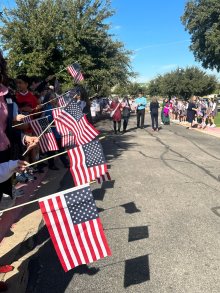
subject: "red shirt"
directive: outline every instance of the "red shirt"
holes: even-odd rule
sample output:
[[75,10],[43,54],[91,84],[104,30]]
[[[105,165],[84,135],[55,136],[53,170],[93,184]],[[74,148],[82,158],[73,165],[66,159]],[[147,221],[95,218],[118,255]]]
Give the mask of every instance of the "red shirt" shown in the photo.
[[38,102],[37,97],[32,94],[32,93],[28,91],[24,94],[19,92],[16,93],[16,98],[18,106],[22,108],[22,107],[26,107],[27,106],[32,108],[32,109],[36,108],[39,103]]

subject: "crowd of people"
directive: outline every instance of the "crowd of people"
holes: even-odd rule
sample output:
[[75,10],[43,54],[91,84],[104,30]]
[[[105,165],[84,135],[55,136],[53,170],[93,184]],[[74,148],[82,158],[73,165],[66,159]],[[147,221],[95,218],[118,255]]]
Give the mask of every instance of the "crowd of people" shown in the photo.
[[[39,139],[35,135],[31,126],[27,118],[32,119],[38,119],[46,116],[49,122],[53,120],[52,113],[52,109],[58,106],[57,94],[54,86],[56,82],[55,76],[50,76],[42,81],[37,77],[29,77],[25,75],[20,75],[13,79],[8,76],[7,69],[7,63],[0,51],[0,210],[4,210],[14,205],[16,198],[25,195],[23,191],[14,187],[19,182],[28,182],[36,179],[36,173],[42,173],[46,165],[51,169],[55,171],[60,169],[56,165],[54,159],[49,159],[47,164],[37,164],[33,167],[27,167],[29,163],[37,162],[42,157],[48,158],[55,153],[53,152],[42,153],[39,147]],[[92,122],[89,99],[84,88],[78,85],[74,98],[79,106],[86,115],[88,121]],[[52,130],[56,139],[59,148],[58,153],[63,151],[60,142],[61,138],[55,126],[56,125],[52,125]],[[0,273],[6,273],[13,270],[13,266],[0,263]],[[68,158],[64,155],[59,156],[64,167],[69,169],[69,163]],[[7,287],[4,282],[0,282],[0,292],[6,291]],[[23,152],[29,150],[25,156]]]
[[217,102],[215,98],[205,99],[197,96],[193,96],[187,101],[174,97],[171,99],[164,99],[162,106],[161,117],[162,124],[170,124],[170,120],[174,121],[178,121],[179,123],[184,124],[190,123],[189,129],[193,127],[204,129],[207,127],[216,127],[214,120],[218,113]]

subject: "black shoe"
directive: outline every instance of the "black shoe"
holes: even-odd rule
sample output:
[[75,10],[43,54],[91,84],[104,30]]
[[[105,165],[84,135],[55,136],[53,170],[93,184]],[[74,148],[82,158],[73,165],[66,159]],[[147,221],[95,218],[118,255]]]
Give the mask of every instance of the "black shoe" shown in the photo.
[[52,170],[59,170],[59,168],[54,165],[53,166],[49,166],[49,169]]

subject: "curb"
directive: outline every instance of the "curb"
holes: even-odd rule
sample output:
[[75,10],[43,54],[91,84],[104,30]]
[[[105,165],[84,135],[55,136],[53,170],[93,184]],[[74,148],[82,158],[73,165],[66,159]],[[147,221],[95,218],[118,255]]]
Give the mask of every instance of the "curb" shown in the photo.
[[[204,134],[205,134],[219,138],[220,138],[220,132],[218,133],[213,133],[208,131],[204,129],[203,130],[201,129],[194,128],[190,129]],[[186,127],[188,126],[180,124],[177,122],[171,121],[171,123],[179,126]],[[213,129],[215,129],[214,127]]]
[[[1,242],[10,229],[13,224],[14,223],[19,220],[19,218],[24,208],[25,207],[21,207],[4,213],[0,219],[0,242]],[[44,173],[40,174],[36,174],[37,179],[25,185],[20,186],[21,189],[21,186],[25,194],[24,196],[16,198],[15,205],[18,205],[27,202],[30,198],[30,197],[34,196],[35,192],[43,179],[46,175],[48,171],[49,170],[45,168]]]

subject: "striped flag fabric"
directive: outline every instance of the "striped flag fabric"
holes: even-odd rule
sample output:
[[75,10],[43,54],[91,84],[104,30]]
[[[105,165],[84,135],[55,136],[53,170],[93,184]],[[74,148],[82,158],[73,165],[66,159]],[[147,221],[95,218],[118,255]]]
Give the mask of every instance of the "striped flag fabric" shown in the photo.
[[75,185],[75,187],[89,182],[98,178],[103,175],[107,172],[107,167],[102,147],[99,140],[95,140],[87,144],[68,150],[68,154],[70,161],[70,170],[72,174]]
[[25,117],[23,118],[23,122],[27,124],[32,122],[32,120],[30,116]]
[[[40,147],[43,153],[45,152],[58,150],[58,146],[54,135],[51,128],[49,127],[41,137],[40,136],[39,143]],[[49,125],[47,117],[43,117],[43,118],[32,120],[30,124],[35,134],[35,135],[39,137],[41,134],[48,126]]]
[[57,118],[60,122],[62,124],[72,132],[74,136],[74,142],[76,146],[79,146],[87,143],[91,141],[96,138],[99,133],[99,131],[89,123],[87,119],[85,113],[84,115],[81,109],[77,104],[76,101],[72,100],[60,113],[60,114]]
[[62,147],[69,147],[74,146],[74,137],[72,133],[70,132],[68,128],[67,128],[61,123],[57,119],[57,118],[60,114],[61,113],[61,109],[54,109],[53,108],[52,113],[56,127],[56,128],[58,132],[61,136],[61,143]]
[[98,178],[97,177],[96,181],[98,184],[102,184],[102,183],[107,181],[111,181],[111,177],[108,171],[106,174],[102,175]]
[[57,193],[43,198],[39,200],[39,205],[42,213],[52,241],[62,266],[65,272],[83,264],[88,264],[108,256],[111,256],[111,252],[107,242],[95,203],[89,184],[85,185],[63,191]]
[[80,65],[76,63],[73,64],[67,67],[67,70],[74,79],[76,83],[77,83],[84,80],[84,78],[81,72]]
[[67,101],[65,100],[65,96],[61,96],[59,97],[58,98],[58,106],[61,107],[65,107],[67,105]]

